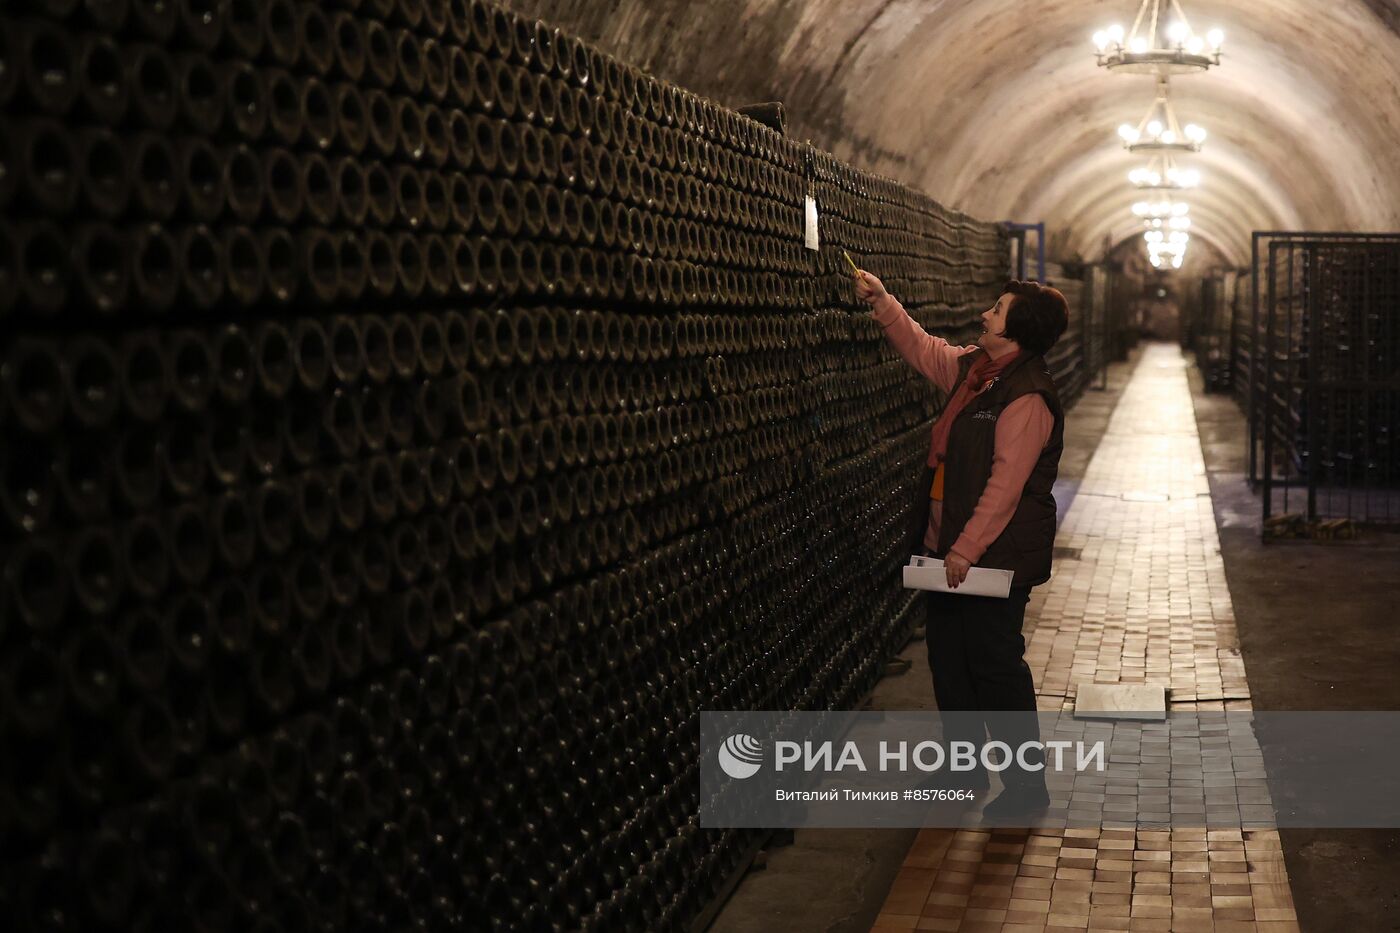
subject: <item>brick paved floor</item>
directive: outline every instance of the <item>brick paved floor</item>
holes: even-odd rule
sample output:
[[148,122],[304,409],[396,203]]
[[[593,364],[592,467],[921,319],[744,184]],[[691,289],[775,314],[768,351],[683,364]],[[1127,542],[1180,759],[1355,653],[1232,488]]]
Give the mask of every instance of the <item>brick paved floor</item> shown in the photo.
[[[1060,528],[1054,577],[1034,591],[1027,609],[1028,655],[1043,710],[1072,709],[1075,684],[1086,682],[1166,685],[1172,710],[1251,709],[1183,360],[1174,344],[1151,344],[1138,363]],[[1240,829],[926,829],[918,833],[872,930],[1011,931],[1298,931],[1298,927],[1277,831]]]

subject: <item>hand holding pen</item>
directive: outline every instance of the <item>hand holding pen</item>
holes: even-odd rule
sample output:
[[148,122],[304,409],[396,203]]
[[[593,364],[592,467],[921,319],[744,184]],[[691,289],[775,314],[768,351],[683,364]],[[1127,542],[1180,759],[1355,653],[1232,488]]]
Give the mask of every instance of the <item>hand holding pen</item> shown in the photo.
[[855,291],[857,298],[872,306],[887,293],[881,281],[873,275],[860,269],[843,249],[843,255],[850,266],[855,280]]

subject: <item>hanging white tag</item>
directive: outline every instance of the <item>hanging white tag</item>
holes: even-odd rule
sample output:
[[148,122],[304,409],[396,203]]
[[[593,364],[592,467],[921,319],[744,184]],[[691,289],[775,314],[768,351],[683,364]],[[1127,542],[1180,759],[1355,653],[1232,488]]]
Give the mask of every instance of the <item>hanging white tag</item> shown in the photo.
[[805,199],[805,245],[808,250],[819,250],[818,216],[816,199],[808,194]]

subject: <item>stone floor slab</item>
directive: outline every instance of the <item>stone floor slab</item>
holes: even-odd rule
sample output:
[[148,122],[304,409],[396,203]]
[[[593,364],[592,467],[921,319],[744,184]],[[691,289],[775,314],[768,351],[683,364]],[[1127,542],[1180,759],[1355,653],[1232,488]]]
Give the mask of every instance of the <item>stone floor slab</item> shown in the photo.
[[1074,713],[1075,718],[1151,720],[1165,720],[1167,711],[1166,690],[1161,684],[1107,684],[1090,683],[1078,685],[1075,690]]

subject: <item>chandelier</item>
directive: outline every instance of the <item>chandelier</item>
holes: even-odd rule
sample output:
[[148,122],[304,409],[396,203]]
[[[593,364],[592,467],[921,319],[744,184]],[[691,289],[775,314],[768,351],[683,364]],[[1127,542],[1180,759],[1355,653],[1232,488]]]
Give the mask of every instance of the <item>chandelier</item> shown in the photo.
[[1128,174],[1129,180],[1136,188],[1150,190],[1177,190],[1193,188],[1199,185],[1199,172],[1193,169],[1183,169],[1178,167],[1171,152],[1160,152],[1152,156],[1147,166],[1133,169]]
[[1183,128],[1179,123],[1170,102],[1168,78],[1162,77],[1158,79],[1156,98],[1136,127],[1126,123],[1119,126],[1118,133],[1125,147],[1131,152],[1145,151],[1152,152],[1198,152],[1207,135],[1203,128],[1191,122]]
[[1168,263],[1172,269],[1180,268],[1184,260],[1185,251],[1189,240],[1189,235],[1183,231],[1174,231],[1166,236],[1160,231],[1150,230],[1143,235],[1148,247],[1149,260],[1154,268],[1159,268]]
[[1189,211],[1190,207],[1188,203],[1175,201],[1167,197],[1163,197],[1153,201],[1140,201],[1132,204],[1132,212],[1140,218],[1153,219],[1163,219],[1175,217],[1184,217]]
[[1147,197],[1131,205],[1134,215],[1141,220],[1152,267],[1181,269],[1191,226],[1188,203],[1175,200],[1171,194],[1199,186],[1199,171],[1178,167],[1174,154],[1199,152],[1207,134],[1197,123],[1180,124],[1170,101],[1169,75],[1205,72],[1220,63],[1224,33],[1215,27],[1202,36],[1193,31],[1179,0],[1141,0],[1130,30],[1115,24],[1092,34],[1098,65],[1111,72],[1156,75],[1156,98],[1136,126],[1125,123],[1117,129],[1124,148],[1129,152],[1150,154],[1149,161],[1127,173],[1130,183]]
[[1165,227],[1170,230],[1188,230],[1192,224],[1189,217],[1183,215],[1179,216],[1144,218],[1144,227],[1150,230],[1159,230]]
[[[1143,0],[1131,29],[1125,34],[1121,25],[1114,25],[1094,33],[1092,38],[1097,50],[1097,64],[1111,71],[1161,75],[1203,72],[1213,65],[1219,65],[1224,34],[1220,29],[1211,29],[1204,38],[1195,34],[1188,22],[1178,0]],[[1170,23],[1163,14],[1163,6],[1175,14]]]

